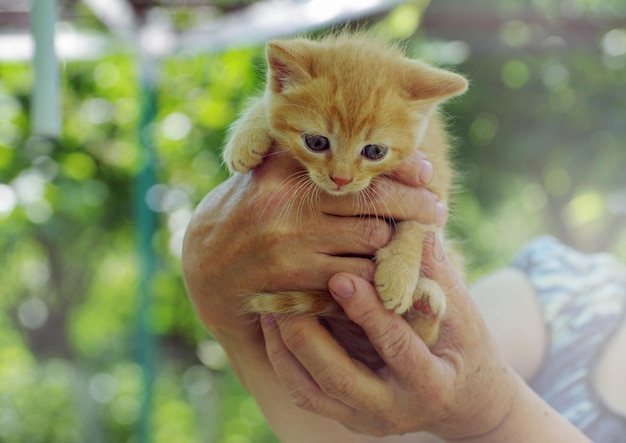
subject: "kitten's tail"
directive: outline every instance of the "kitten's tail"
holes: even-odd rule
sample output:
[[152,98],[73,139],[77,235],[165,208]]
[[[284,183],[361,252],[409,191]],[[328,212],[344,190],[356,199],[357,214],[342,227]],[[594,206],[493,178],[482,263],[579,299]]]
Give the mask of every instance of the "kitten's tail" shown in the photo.
[[319,291],[302,292],[300,291],[284,291],[272,293],[256,293],[248,297],[244,310],[248,312],[281,315],[303,314],[322,317],[334,317],[341,316],[342,311],[327,292]]

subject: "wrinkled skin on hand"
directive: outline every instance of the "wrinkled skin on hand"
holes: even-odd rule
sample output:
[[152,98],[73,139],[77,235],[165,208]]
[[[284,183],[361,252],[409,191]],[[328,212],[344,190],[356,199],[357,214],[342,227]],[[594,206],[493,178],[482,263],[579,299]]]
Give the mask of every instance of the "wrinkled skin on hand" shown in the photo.
[[[463,282],[445,257],[436,253],[431,241],[425,250],[425,274],[438,282],[447,293],[449,303],[440,338],[430,351],[401,317],[384,309],[371,283],[374,269],[370,257],[392,237],[392,227],[382,218],[363,217],[367,212],[353,197],[331,198],[321,195],[317,205],[300,204],[289,197],[297,187],[298,165],[281,155],[273,155],[252,173],[233,176],[203,199],[188,226],[183,249],[183,271],[188,293],[203,323],[223,345],[242,384],[254,395],[273,428],[286,441],[301,441],[304,429],[310,442],[344,441],[369,442],[374,440],[359,433],[378,436],[428,430],[450,441],[477,442],[505,442],[552,441],[589,442],[582,434],[534,394],[504,362],[494,346]],[[362,328],[384,365],[373,369],[350,357],[324,326],[312,317],[264,318],[262,335],[254,316],[241,314],[241,295],[251,292],[279,290],[328,290],[351,319]],[[432,167],[417,167],[423,160],[418,156],[392,177],[377,179],[378,215],[390,219],[444,224],[447,213],[436,201],[435,196],[420,186],[432,178]],[[413,434],[388,441],[426,441]]]
[[[471,301],[467,289],[439,246],[437,254],[440,261],[433,260],[433,253],[425,254],[430,276],[438,281],[450,298],[450,311],[444,320],[440,339],[430,351],[401,317],[383,308],[373,287],[366,281],[354,275],[341,274],[332,278],[329,285],[334,298],[354,322],[360,325],[384,362],[384,366],[375,371],[352,360],[315,319],[303,317],[277,318],[264,318],[263,325],[268,355],[275,370],[283,380],[297,405],[307,410],[339,421],[349,428],[369,435],[380,436],[426,430],[452,439],[485,434],[496,428],[507,416],[523,382],[512,371],[497,352],[476,308]],[[428,248],[433,249],[432,236]]]
[[[370,208],[363,208],[356,196],[332,197],[320,192],[318,204],[312,204],[293,198],[301,169],[295,161],[284,155],[271,155],[252,173],[234,175],[209,194],[198,206],[189,224],[184,241],[183,268],[186,286],[192,301],[205,326],[214,333],[220,331],[236,335],[254,333],[250,326],[252,317],[241,313],[240,295],[252,292],[286,290],[327,290],[327,283],[331,276],[339,271],[353,273],[371,282],[375,267],[370,257],[392,237],[392,227],[382,218],[413,219],[431,223],[444,223],[447,215],[445,208],[437,204],[435,196],[420,186],[422,180],[432,177],[432,168],[424,167],[419,173],[419,164],[423,164],[422,157],[416,157],[392,178],[380,178],[375,181],[377,199]],[[375,212],[379,217],[367,215]]]

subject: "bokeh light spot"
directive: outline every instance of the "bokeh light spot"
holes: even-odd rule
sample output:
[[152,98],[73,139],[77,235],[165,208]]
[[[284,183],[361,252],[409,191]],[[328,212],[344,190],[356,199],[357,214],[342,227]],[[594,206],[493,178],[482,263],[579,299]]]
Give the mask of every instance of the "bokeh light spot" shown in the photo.
[[530,72],[528,66],[524,62],[517,60],[511,60],[504,65],[501,73],[502,79],[505,85],[512,89],[516,89],[521,88],[526,85],[530,77]]
[[191,120],[184,113],[176,112],[167,116],[162,122],[161,127],[162,134],[168,139],[176,141],[181,140],[188,135],[192,128]]
[[75,152],[66,156],[62,163],[63,171],[71,178],[75,180],[80,181],[92,178],[96,171],[96,165],[93,159],[87,154],[80,152]]
[[6,185],[0,183],[0,217],[5,217],[11,214],[15,207],[17,203],[17,198],[11,186]]
[[41,328],[46,323],[49,314],[48,309],[45,303],[39,299],[35,298],[30,298],[23,302],[18,309],[18,317],[23,326],[32,330]]

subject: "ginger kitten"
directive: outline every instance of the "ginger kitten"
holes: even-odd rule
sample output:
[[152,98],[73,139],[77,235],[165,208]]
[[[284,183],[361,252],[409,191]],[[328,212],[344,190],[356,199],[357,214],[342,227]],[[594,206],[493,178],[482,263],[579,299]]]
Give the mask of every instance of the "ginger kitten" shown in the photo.
[[[266,90],[263,96],[256,99],[233,126],[223,156],[231,172],[245,173],[259,165],[273,145],[298,159],[308,173],[308,179],[328,194],[362,193],[367,198],[368,188],[373,178],[390,172],[419,149],[425,154],[434,167],[435,176],[428,188],[447,204],[454,173],[448,159],[449,143],[436,109],[438,104],[467,90],[467,81],[460,75],[432,67],[420,61],[408,59],[400,49],[374,40],[362,34],[343,33],[315,41],[302,38],[270,41],[266,48],[268,71]],[[427,232],[441,229],[411,221],[399,221],[390,243],[376,253],[375,286],[385,307],[403,315],[429,347],[437,341],[440,323],[446,308],[445,295],[437,283],[420,275],[423,242]],[[294,292],[253,294],[247,301],[247,310],[259,313],[282,314],[306,313],[323,317],[342,314],[327,292]]]

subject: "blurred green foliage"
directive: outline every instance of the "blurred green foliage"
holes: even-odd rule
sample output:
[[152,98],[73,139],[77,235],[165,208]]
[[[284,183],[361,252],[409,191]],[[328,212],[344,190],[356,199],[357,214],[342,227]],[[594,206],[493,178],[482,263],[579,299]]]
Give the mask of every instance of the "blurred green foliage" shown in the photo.
[[[138,132],[142,94],[136,56],[121,52],[96,61],[65,63],[62,70],[63,132],[58,141],[30,137],[29,110],[32,71],[27,64],[0,64],[0,367],[0,443],[64,442],[136,442],[145,372],[137,362],[136,326],[138,317],[138,263],[133,198],[134,181],[143,164]],[[462,41],[433,35],[425,24],[408,41],[411,52],[465,73],[473,83],[467,95],[445,107],[458,148],[454,159],[462,176],[449,228],[469,254],[473,278],[510,261],[516,250],[536,234],[552,234],[583,250],[608,250],[626,259],[626,234],[623,224],[626,211],[626,40],[626,24],[606,17],[626,17],[626,9],[620,2],[568,1],[578,20],[589,25],[587,34],[572,43],[558,33],[571,22],[559,1],[498,2],[496,31]],[[226,129],[248,98],[262,87],[263,55],[261,46],[220,53],[163,59],[158,72],[158,115],[150,127],[158,155],[158,182],[147,195],[147,203],[158,215],[159,223],[152,244],[158,267],[152,286],[149,326],[159,341],[151,419],[154,442],[276,442],[255,404],[237,383],[218,344],[203,330],[185,297],[179,262],[184,229],[193,209],[203,196],[226,177],[218,155]],[[379,34],[401,39],[413,33],[427,3],[415,1],[394,11],[379,25]],[[494,2],[482,1],[484,7],[494,7]]]

